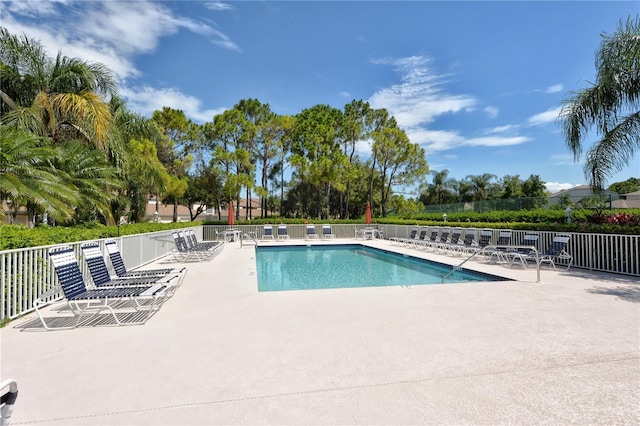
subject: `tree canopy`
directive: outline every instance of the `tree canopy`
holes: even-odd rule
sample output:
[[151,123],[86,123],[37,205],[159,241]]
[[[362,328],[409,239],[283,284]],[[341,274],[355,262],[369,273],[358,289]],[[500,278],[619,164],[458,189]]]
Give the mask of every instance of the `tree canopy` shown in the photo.
[[611,175],[630,163],[631,159],[640,149],[640,16],[619,23],[617,31],[613,34],[603,34],[601,44],[596,54],[596,79],[588,88],[572,93],[564,101],[560,116],[566,143],[576,160],[580,159],[589,130],[593,127],[600,138],[587,151],[584,169],[588,181],[597,188],[604,188],[606,181]]

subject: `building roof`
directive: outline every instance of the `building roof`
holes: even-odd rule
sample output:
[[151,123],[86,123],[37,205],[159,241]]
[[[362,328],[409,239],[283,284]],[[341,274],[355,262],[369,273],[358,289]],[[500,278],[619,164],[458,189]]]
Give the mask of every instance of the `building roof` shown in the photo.
[[[570,195],[578,191],[588,191],[589,193],[593,193],[594,187],[590,185],[581,185],[574,187],[556,192],[556,193],[549,195],[550,198],[555,197],[561,197],[566,194]],[[617,193],[607,190],[603,190],[603,193],[617,195]]]
[[634,199],[640,199],[640,190],[629,193],[623,195],[627,200]]

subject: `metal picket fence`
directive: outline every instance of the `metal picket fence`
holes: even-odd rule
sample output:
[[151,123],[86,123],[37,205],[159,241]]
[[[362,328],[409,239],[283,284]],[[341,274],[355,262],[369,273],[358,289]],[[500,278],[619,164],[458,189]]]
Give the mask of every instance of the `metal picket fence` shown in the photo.
[[[57,278],[48,260],[48,251],[53,245],[23,249],[0,251],[0,320],[11,319],[33,311],[33,301],[41,294],[57,286]],[[571,236],[567,251],[572,254],[574,262],[572,267],[640,277],[640,235],[599,234],[591,233],[563,233]],[[170,230],[152,233],[126,236],[116,238],[126,265],[130,268],[135,268],[156,260],[170,254],[175,247]],[[194,231],[199,239],[208,240],[215,240],[229,227],[225,225],[206,225],[187,228]],[[409,237],[413,225],[385,225],[374,225],[386,240],[391,237]],[[352,239],[367,225],[341,224],[331,224],[331,232],[341,239]],[[287,233],[290,239],[304,239],[306,235],[306,224],[301,224],[287,225]],[[258,239],[262,238],[265,225],[241,225],[236,227],[241,235],[253,232]],[[541,232],[537,249],[542,250],[548,248],[556,232]],[[521,230],[513,230],[513,242],[521,241],[526,231]],[[81,258],[80,246],[83,242],[67,243],[76,250],[77,258]],[[497,238],[500,229],[493,229],[494,242]],[[316,223],[316,233],[321,233],[322,225]],[[80,262],[83,272],[88,276],[85,263]],[[52,302],[60,299],[61,295],[55,295],[50,298]],[[273,224],[274,234],[277,234],[277,224]],[[104,240],[99,240],[103,250]],[[480,229],[476,229],[479,238]]]

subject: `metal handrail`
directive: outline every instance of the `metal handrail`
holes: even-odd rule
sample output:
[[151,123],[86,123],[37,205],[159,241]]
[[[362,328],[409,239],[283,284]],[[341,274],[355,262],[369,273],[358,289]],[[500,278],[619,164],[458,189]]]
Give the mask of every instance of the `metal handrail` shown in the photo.
[[454,267],[442,277],[442,283],[444,283],[445,279],[450,275],[461,268],[465,263],[477,255],[491,248],[495,249],[499,247],[503,248],[518,249],[522,248],[531,250],[535,252],[536,263],[537,273],[537,278],[536,282],[540,283],[540,271],[539,252],[535,246],[517,245],[510,245],[506,246],[502,245],[488,245],[473,253],[473,254]]

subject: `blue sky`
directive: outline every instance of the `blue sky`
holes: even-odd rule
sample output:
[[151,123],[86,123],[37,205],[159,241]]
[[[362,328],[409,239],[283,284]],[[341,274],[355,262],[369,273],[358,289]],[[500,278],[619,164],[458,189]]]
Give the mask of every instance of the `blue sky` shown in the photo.
[[[0,24],[15,34],[25,33],[41,42],[53,56],[60,49],[64,55],[105,63],[117,74],[121,93],[132,110],[147,115],[164,106],[180,109],[199,124],[246,98],[256,98],[280,114],[294,114],[320,103],[341,109],[353,99],[363,99],[392,113],[413,142],[424,146],[431,171],[449,170],[449,177],[460,179],[473,174],[520,175],[522,179],[537,173],[552,192],[585,183],[581,162],[575,162],[565,146],[556,118],[562,101],[570,91],[584,89],[595,77],[594,54],[604,33],[613,34],[619,21],[640,13],[640,2],[591,1],[405,2],[366,1],[334,2],[103,1],[3,0],[0,6]],[[609,183],[640,176],[640,158],[636,157],[626,169],[611,178]],[[367,157],[368,147],[363,142],[360,153]],[[596,135],[590,135],[584,146],[588,148]]]

